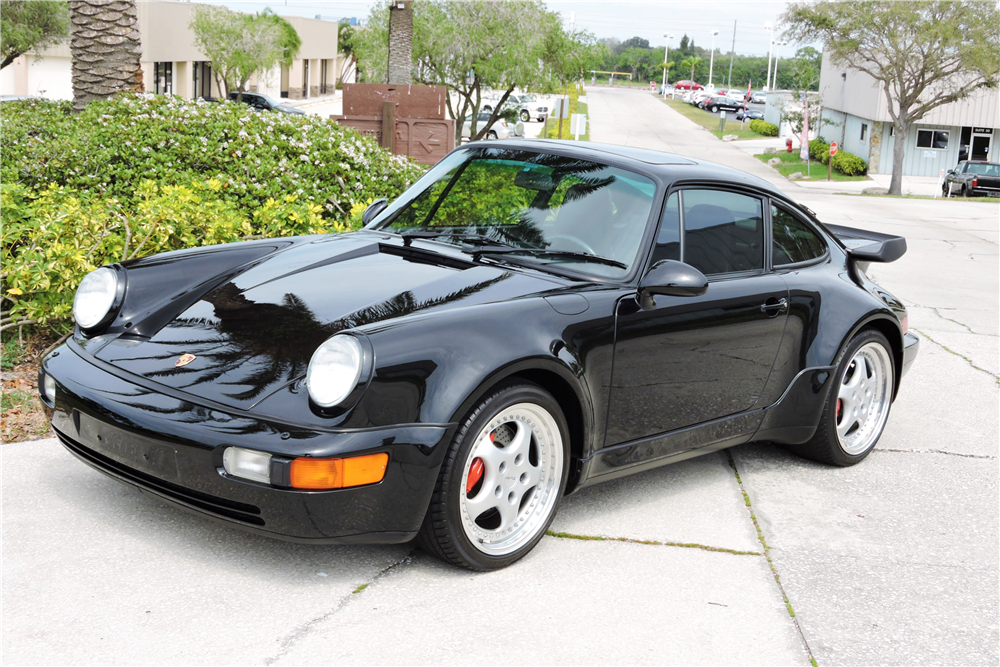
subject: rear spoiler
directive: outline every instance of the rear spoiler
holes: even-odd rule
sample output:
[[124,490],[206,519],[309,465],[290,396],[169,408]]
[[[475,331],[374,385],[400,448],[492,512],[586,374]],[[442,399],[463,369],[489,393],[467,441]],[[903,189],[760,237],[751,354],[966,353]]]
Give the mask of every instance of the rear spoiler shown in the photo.
[[904,255],[907,249],[906,240],[902,237],[836,225],[825,224],[826,229],[831,233],[844,245],[852,259],[863,262],[881,262],[886,263],[895,261]]

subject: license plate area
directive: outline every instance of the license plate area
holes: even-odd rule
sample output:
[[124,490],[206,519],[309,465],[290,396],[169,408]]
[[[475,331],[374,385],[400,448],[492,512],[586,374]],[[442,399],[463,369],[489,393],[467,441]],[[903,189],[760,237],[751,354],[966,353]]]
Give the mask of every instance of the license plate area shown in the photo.
[[179,480],[176,450],[172,446],[146,438],[100,422],[85,415],[81,415],[79,433],[81,442],[87,447],[121,464],[159,478],[175,482]]

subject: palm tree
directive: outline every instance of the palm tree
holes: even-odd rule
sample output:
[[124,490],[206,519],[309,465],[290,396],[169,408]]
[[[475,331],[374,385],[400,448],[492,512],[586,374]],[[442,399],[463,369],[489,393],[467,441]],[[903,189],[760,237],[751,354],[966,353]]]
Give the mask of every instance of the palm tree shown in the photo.
[[683,67],[690,67],[691,73],[691,80],[694,81],[694,70],[703,60],[699,57],[693,55],[688,57],[681,61],[680,66]]
[[105,98],[119,91],[142,92],[143,80],[140,62],[141,49],[137,13],[136,0],[69,0],[72,70],[72,78],[75,110],[82,110],[89,101]]

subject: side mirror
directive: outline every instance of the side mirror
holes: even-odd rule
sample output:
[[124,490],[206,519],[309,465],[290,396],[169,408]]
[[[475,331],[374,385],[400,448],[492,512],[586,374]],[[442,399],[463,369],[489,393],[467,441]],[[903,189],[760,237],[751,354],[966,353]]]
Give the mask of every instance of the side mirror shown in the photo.
[[371,203],[366,209],[362,215],[362,222],[365,227],[387,207],[388,203],[386,198],[380,198]]
[[652,297],[656,295],[681,296],[683,297],[700,296],[708,290],[708,281],[705,275],[694,267],[682,262],[674,260],[663,260],[654,265],[641,280],[639,286],[640,305],[645,309],[654,307],[655,303]]

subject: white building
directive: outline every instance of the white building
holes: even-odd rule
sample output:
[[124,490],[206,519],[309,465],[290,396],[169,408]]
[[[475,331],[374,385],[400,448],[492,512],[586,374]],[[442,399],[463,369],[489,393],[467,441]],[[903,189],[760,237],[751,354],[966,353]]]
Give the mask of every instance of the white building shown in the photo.
[[[903,176],[938,176],[942,169],[948,170],[964,159],[999,161],[996,154],[1000,141],[1000,89],[982,89],[964,100],[940,106],[910,127],[906,140]],[[860,157],[868,163],[869,173],[891,174],[895,138],[883,86],[867,74],[832,64],[828,56],[824,54],[819,87],[823,102],[825,123],[818,128],[819,135],[827,142],[837,141],[841,149]]]
[[[146,91],[186,97],[219,97],[219,89],[211,72],[211,63],[194,45],[194,35],[189,26],[195,5],[187,2],[158,1],[138,2],[138,14],[142,51],[141,63]],[[250,83],[250,90],[280,97],[298,99],[334,93],[338,51],[337,44],[338,26],[335,22],[297,17],[285,17],[295,28],[302,42],[299,54],[290,67],[280,67]],[[73,97],[69,40],[36,54],[25,54],[0,72],[0,95],[26,95],[69,100]]]

